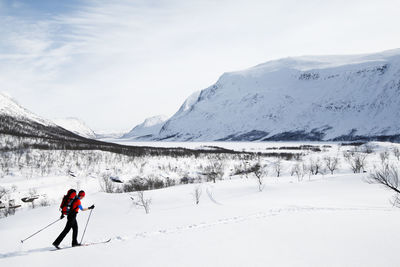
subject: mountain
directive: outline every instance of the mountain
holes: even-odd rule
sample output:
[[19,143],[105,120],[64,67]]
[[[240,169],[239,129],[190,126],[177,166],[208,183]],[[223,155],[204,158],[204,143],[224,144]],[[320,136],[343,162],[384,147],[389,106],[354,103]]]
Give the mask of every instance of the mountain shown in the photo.
[[[167,155],[184,156],[198,155],[204,152],[200,150],[193,150],[182,148],[172,148],[137,146],[131,146],[109,143],[80,136],[36,115],[17,104],[14,100],[0,93],[0,152],[23,151],[30,149],[45,150],[43,151],[54,150],[63,150],[86,151],[91,150],[104,151],[131,156],[135,157],[147,155],[160,156]],[[222,153],[231,153],[231,151],[222,151]]]
[[69,144],[71,142],[85,143],[88,140],[63,128],[48,120],[42,118],[24,108],[11,98],[1,93],[0,94],[0,136],[8,136],[2,140],[10,140],[4,147],[1,143],[0,149],[15,149],[33,147],[37,147],[46,148],[55,147],[59,148]]
[[164,123],[164,122],[169,118],[163,115],[157,115],[159,116],[155,116],[145,119],[145,121],[144,122],[136,126],[129,132],[123,135],[121,138],[126,139],[135,139],[139,140],[145,138],[150,138],[157,135],[159,132]]
[[0,116],[4,117],[8,116],[12,117],[16,119],[29,120],[36,123],[40,124],[44,126],[56,126],[51,122],[42,118],[31,112],[21,106],[13,99],[5,94],[0,92]]
[[96,139],[96,134],[81,120],[77,118],[69,117],[71,118],[57,119],[53,119],[54,123],[69,131],[86,138]]
[[96,139],[100,140],[101,139],[116,139],[120,138],[125,134],[122,132],[111,132],[104,130],[97,130],[95,134],[96,134]]
[[155,140],[184,141],[213,141],[217,140],[236,141],[295,140],[383,140],[400,141],[400,124],[398,119],[400,115],[400,49],[373,54],[338,56],[306,56],[270,61],[245,70],[223,74],[215,84],[189,97],[181,107],[162,127],[158,135],[151,138]]

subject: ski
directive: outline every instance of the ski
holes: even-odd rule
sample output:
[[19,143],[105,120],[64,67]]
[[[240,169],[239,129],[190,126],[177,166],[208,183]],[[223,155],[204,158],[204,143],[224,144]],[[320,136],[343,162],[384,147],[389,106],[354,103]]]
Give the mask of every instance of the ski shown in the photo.
[[110,239],[104,241],[94,242],[86,243],[82,244],[79,246],[71,247],[73,246],[65,247],[61,247],[58,249],[56,248],[50,250],[52,251],[62,250],[65,249],[74,248],[88,246],[94,245],[101,244],[109,243],[111,241],[111,237]]

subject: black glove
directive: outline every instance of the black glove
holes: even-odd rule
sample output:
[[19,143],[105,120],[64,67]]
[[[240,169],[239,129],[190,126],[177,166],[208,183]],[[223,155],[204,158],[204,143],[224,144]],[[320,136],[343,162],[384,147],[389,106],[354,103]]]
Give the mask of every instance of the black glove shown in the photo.
[[61,214],[60,219],[63,219],[65,217],[64,214]]
[[95,205],[91,205],[93,206],[88,207],[89,210],[94,209]]

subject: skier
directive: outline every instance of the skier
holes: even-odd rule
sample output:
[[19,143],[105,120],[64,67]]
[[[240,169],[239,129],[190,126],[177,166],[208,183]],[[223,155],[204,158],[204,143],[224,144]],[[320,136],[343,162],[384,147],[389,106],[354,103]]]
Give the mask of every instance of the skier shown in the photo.
[[[72,241],[72,245],[73,247],[82,245],[77,242],[78,229],[78,225],[76,219],[77,214],[79,210],[85,211],[89,210],[94,209],[95,206],[93,205],[87,208],[82,208],[81,201],[85,196],[85,192],[82,190],[78,192],[78,196],[74,198],[72,202],[68,204],[70,207],[69,212],[65,215],[67,215],[67,221],[66,225],[64,229],[57,238],[52,244],[54,246],[58,249],[60,248],[59,246],[62,241],[68,233],[72,227],[73,232]],[[63,213],[60,218],[60,219],[64,218],[64,213]]]

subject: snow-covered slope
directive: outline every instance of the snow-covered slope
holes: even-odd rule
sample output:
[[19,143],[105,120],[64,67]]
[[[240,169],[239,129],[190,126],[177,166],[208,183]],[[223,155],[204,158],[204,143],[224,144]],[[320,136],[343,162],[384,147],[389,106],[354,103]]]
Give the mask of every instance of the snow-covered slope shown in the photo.
[[241,71],[223,74],[215,84],[188,98],[175,115],[164,124],[155,140],[194,141],[229,140],[331,140],[382,139],[400,140],[400,124],[398,119],[400,115],[400,49],[373,54],[342,56],[306,56],[272,61]]
[[8,116],[20,119],[29,120],[40,124],[46,126],[56,126],[53,123],[38,116],[19,105],[17,102],[10,97],[5,94],[0,92],[0,116]]
[[8,149],[14,149],[25,148],[28,146],[36,147],[59,148],[63,148],[67,145],[70,146],[73,144],[84,145],[88,140],[69,131],[44,118],[38,116],[19,105],[11,98],[0,92],[0,141],[0,147],[4,146]]
[[83,137],[88,138],[94,139],[96,138],[96,134],[81,120],[77,118],[75,118],[70,117],[70,118],[60,119],[56,119],[52,120],[58,125],[70,131]]
[[148,138],[157,135],[159,132],[164,123],[168,118],[167,116],[161,115],[157,115],[159,116],[155,116],[148,118],[142,123],[136,126],[129,132],[123,135],[122,138],[127,139],[139,139],[143,137],[147,137]]
[[[84,207],[96,203],[82,242],[86,243],[111,239],[110,243],[55,251],[51,244],[66,225],[65,218],[21,244],[20,241],[59,218],[58,202],[49,207],[43,207],[28,211],[0,220],[0,266],[71,266],[71,259],[77,259],[82,266],[150,266],[193,267],[208,266],[212,267],[229,266],[335,266],[358,266],[367,267],[378,266],[393,267],[398,266],[398,256],[400,231],[398,225],[400,212],[389,203],[390,193],[376,185],[366,184],[362,179],[362,174],[357,174],[329,176],[300,183],[293,178],[269,179],[264,192],[258,192],[253,179],[237,179],[201,184],[203,191],[199,205],[195,205],[192,196],[194,188],[199,184],[192,184],[145,192],[145,196],[152,199],[150,214],[145,214],[144,209],[134,208],[128,194],[114,194],[98,193],[90,187],[99,183],[91,178],[81,179],[87,196],[81,201]],[[78,240],[80,241],[90,214],[86,211],[79,213],[77,217],[79,228]],[[43,190],[55,194],[52,188],[62,183],[62,179],[48,179],[55,184]],[[71,246],[71,231],[60,245],[66,247]],[[70,187],[64,186],[63,190],[56,191],[59,199]],[[65,185],[72,179],[65,176]]]

